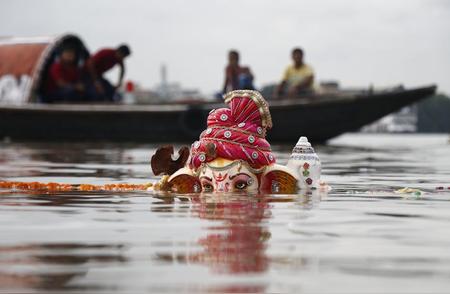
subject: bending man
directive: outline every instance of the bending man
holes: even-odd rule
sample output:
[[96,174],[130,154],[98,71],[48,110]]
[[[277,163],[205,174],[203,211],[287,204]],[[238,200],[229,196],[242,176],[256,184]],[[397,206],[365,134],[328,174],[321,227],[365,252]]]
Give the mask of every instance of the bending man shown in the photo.
[[[130,48],[126,45],[121,45],[115,49],[109,48],[102,49],[97,52],[87,60],[85,68],[86,69],[92,83],[90,94],[93,100],[102,101],[114,101],[114,96],[116,89],[122,85],[123,79],[125,72],[124,59],[131,54]],[[104,74],[117,65],[120,67],[119,79],[116,86],[112,86],[108,80],[104,78]]]

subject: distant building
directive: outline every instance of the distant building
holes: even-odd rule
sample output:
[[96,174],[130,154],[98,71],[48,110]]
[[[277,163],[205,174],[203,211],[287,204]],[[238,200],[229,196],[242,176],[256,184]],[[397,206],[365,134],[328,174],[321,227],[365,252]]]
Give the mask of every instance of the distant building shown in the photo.
[[403,108],[399,111],[395,113],[388,115],[373,123],[362,128],[361,131],[375,133],[379,132],[396,133],[411,133],[417,131],[417,105],[411,105]]
[[156,85],[153,89],[145,89],[136,84],[133,94],[137,104],[167,103],[181,101],[190,101],[194,100],[205,99],[198,89],[184,89],[180,83],[176,82],[168,83],[168,74],[166,65],[162,64],[160,71],[160,83]]
[[159,99],[160,100],[166,102],[171,102],[183,100],[197,99],[202,97],[200,91],[196,89],[183,89],[180,83],[176,82],[170,83],[168,81],[168,75],[167,66],[164,64],[162,64],[160,72],[161,78],[160,84],[155,87],[154,91]]

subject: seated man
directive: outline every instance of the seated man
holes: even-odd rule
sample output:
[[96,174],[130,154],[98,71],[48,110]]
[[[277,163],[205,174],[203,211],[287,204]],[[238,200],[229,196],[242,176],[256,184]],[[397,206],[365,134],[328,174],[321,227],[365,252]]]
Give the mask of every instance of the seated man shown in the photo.
[[303,50],[299,48],[294,48],[292,54],[293,64],[287,67],[282,78],[282,82],[278,85],[274,94],[275,98],[283,97],[294,98],[307,94],[311,94],[313,91],[314,77],[314,73],[312,68],[308,65],[303,62],[303,56],[304,58]]
[[239,63],[239,53],[234,50],[230,50],[228,57],[229,63],[225,70],[225,79],[223,89],[223,94],[233,90],[254,90],[253,83],[253,76],[249,68],[250,67],[240,66]]
[[[123,60],[131,54],[129,47],[126,45],[122,45],[115,49],[107,48],[100,50],[87,60],[85,66],[91,86],[90,89],[89,94],[93,100],[102,101],[113,101],[116,89],[120,87],[122,83],[125,71],[124,63]],[[120,65],[119,81],[115,87],[112,86],[110,82],[103,77],[104,73],[108,71],[116,65]]]
[[76,62],[76,48],[68,46],[63,48],[57,60],[49,68],[44,91],[43,102],[51,103],[51,102],[74,101],[80,101],[84,100],[85,92],[85,88],[81,81],[81,72]]

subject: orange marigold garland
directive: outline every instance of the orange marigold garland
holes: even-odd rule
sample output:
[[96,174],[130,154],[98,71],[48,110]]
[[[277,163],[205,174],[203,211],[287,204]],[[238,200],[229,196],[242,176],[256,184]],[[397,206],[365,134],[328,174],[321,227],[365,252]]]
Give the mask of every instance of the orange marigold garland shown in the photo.
[[146,191],[154,185],[152,183],[144,184],[125,184],[127,183],[113,184],[100,185],[82,184],[78,185],[64,184],[49,182],[51,183],[33,182],[26,182],[4,181],[0,181],[0,189],[11,189],[25,191],[46,191],[50,192],[69,191]]

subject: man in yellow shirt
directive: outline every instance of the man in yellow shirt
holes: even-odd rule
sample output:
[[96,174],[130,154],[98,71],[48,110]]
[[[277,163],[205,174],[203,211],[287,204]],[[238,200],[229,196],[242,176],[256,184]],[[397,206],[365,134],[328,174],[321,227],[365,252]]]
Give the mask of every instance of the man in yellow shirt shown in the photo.
[[275,98],[286,97],[291,98],[295,98],[307,94],[313,93],[314,75],[313,69],[308,65],[303,62],[304,54],[302,48],[293,48],[292,54],[293,64],[287,67],[284,73],[281,83],[278,85],[274,94]]

